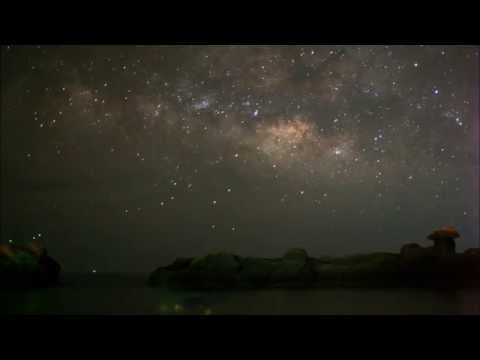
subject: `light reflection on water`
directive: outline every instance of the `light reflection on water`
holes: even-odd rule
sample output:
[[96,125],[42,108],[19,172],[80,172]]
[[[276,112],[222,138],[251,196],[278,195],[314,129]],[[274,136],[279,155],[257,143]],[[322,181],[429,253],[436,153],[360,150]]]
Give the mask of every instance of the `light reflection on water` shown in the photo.
[[452,292],[412,289],[326,289],[286,290],[282,289],[250,291],[213,291],[209,292],[187,291],[173,291],[145,286],[145,276],[96,275],[72,277],[70,284],[60,288],[40,289],[25,291],[0,291],[0,314],[71,314],[140,315],[201,315],[246,314],[250,315],[291,314],[301,315],[318,314],[362,314],[480,314],[480,290],[464,290]]

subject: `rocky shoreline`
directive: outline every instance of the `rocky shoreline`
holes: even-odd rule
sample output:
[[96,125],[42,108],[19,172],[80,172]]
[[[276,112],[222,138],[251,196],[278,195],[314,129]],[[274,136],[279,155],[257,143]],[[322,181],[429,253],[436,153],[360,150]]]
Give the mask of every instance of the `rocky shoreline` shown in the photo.
[[156,269],[150,276],[148,280],[149,285],[163,287],[183,289],[202,289],[271,288],[357,287],[428,287],[451,288],[480,287],[480,249],[470,249],[461,254],[455,253],[454,238],[458,237],[456,232],[451,232],[452,228],[443,228],[431,234],[427,238],[434,241],[434,247],[422,247],[416,244],[406,244],[399,253],[377,253],[340,257],[310,257],[304,249],[291,249],[281,258],[264,258],[244,257],[222,252],[209,254],[205,256],[193,258],[178,258],[170,265]]
[[153,286],[187,289],[267,288],[334,287],[338,286],[349,287],[480,287],[480,255],[459,254],[448,258],[425,257],[413,260],[407,260],[399,254],[387,253],[377,253],[335,258],[310,258],[303,249],[291,249],[284,257],[275,259],[241,257],[226,253],[213,253],[200,258],[177,259],[170,265],[158,268],[149,276],[148,283]]

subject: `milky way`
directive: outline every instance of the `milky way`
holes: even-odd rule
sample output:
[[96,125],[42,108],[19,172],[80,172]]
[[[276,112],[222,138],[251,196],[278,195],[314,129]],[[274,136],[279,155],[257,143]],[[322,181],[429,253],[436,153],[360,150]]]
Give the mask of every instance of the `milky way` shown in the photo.
[[41,239],[70,271],[96,269],[100,271],[147,271],[178,256],[192,256],[219,249],[244,255],[277,256],[290,247],[305,247],[313,256],[377,251],[397,251],[405,242],[421,242],[434,227],[454,225],[460,230],[459,249],[478,245],[478,48],[469,46],[33,46],[29,47],[7,46],[2,48],[2,242]]

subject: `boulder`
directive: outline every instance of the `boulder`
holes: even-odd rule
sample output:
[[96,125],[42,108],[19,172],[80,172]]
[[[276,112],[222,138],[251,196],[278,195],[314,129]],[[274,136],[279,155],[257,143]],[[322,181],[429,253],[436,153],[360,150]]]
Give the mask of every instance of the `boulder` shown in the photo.
[[202,257],[194,258],[189,265],[189,269],[192,271],[198,271],[211,273],[215,273],[232,274],[236,273],[240,266],[239,258],[237,256],[227,253],[220,252],[218,253],[213,253]]
[[22,246],[6,245],[0,245],[0,284],[10,287],[25,287],[48,286],[58,284],[61,268],[58,262],[46,254],[46,251],[33,246],[26,245]]
[[476,248],[466,249],[463,255],[464,272],[470,274],[470,277],[475,277],[479,282],[480,280],[480,249],[478,248]]
[[31,242],[24,245],[20,245],[16,246],[17,249],[26,252],[38,258],[48,255],[46,249],[42,246],[36,242]]
[[250,286],[259,286],[264,285],[269,283],[272,274],[275,269],[276,265],[274,261],[270,259],[252,258],[244,258],[241,263],[240,275],[240,279],[245,285]]
[[479,257],[480,259],[480,249],[478,248],[470,248],[464,251],[464,255],[469,256],[475,257]]
[[174,260],[174,262],[166,267],[165,268],[166,270],[170,270],[174,271],[179,270],[184,270],[188,268],[192,262],[193,260],[193,258],[178,258]]
[[298,262],[302,262],[304,263],[307,261],[308,257],[306,250],[299,248],[295,248],[288,250],[283,257],[284,260],[290,260]]
[[276,265],[271,275],[271,278],[274,285],[284,285],[289,284],[303,285],[314,280],[314,273],[313,269],[308,262],[308,257],[306,251],[302,249],[290,249]]
[[60,276],[61,268],[60,264],[55,260],[49,256],[44,252],[37,261],[40,266],[39,280],[41,284],[46,285],[57,282]]
[[393,278],[395,274],[399,271],[400,256],[398,254],[386,253],[374,253],[370,254],[364,254],[334,258],[327,260],[320,261],[316,259],[313,260],[316,279],[321,282],[327,282],[332,281],[338,283],[344,283],[361,280],[366,282],[366,284],[372,284],[379,281],[383,281],[387,278]]
[[[311,258],[304,249],[291,249],[280,258],[243,258],[227,253],[215,253],[192,259],[177,259],[169,266],[157,269],[149,278],[150,284],[186,289],[222,289],[258,287],[321,287],[336,286],[393,287],[397,286],[408,287],[412,286],[433,287],[447,285],[451,287],[465,287],[469,286],[480,287],[480,249],[469,249],[463,254],[439,255],[438,246],[424,247],[414,243],[403,245],[400,254],[382,252],[338,257],[324,256],[317,258]],[[430,237],[436,244],[447,236],[456,236],[451,229],[443,229]]]
[[398,254],[378,252],[379,253],[363,254],[350,256],[345,259],[345,263],[351,266],[352,270],[360,273],[377,274],[381,275],[384,273],[397,271],[399,263],[399,258]]
[[422,257],[425,256],[426,252],[424,248],[419,245],[415,243],[410,243],[403,246],[402,247],[400,253],[402,259],[408,261],[417,260]]
[[160,267],[152,272],[149,276],[148,279],[148,284],[152,286],[155,286],[164,287],[168,285],[168,280],[170,276],[171,271],[170,271],[163,267]]
[[206,255],[202,257],[194,258],[186,269],[175,271],[170,271],[167,281],[169,287],[176,288],[218,289],[224,289],[234,287],[237,285],[239,278],[238,273],[240,266],[240,258],[231,254],[219,252]]

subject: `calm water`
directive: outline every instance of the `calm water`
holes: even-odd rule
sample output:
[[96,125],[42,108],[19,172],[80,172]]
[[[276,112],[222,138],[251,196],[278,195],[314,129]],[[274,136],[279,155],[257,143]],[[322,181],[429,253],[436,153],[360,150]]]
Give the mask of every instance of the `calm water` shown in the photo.
[[71,276],[66,277],[67,285],[61,288],[41,289],[25,291],[0,291],[0,314],[106,314],[131,315],[192,314],[298,314],[304,315],[316,314],[480,314],[480,290],[465,290],[454,292],[446,292],[411,289],[376,289],[372,290],[358,289],[280,290],[210,292],[192,292],[170,291],[145,286],[145,276],[110,275],[91,274],[93,275]]

